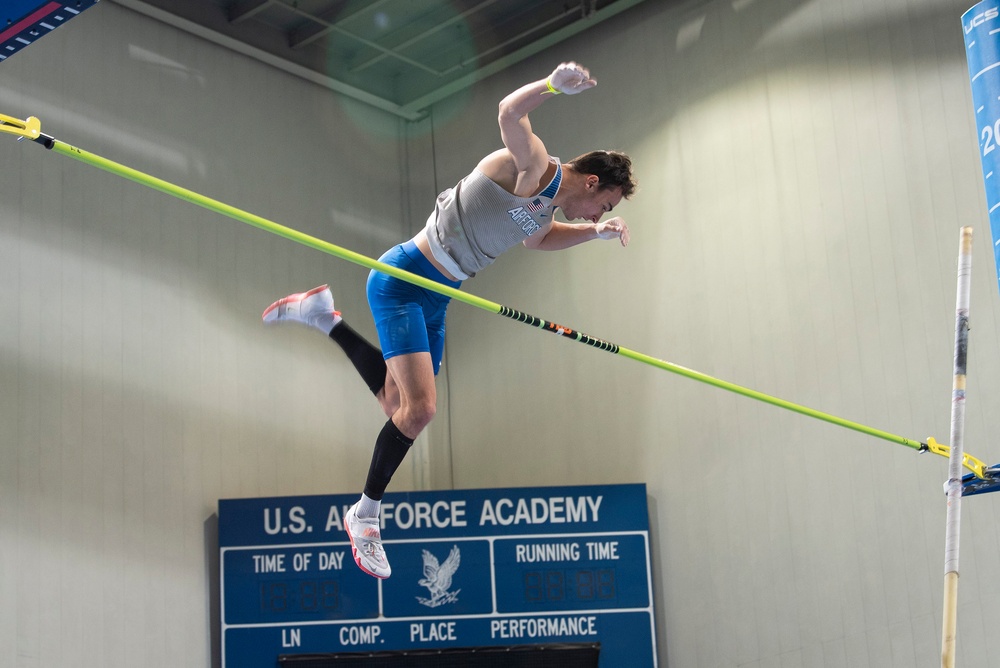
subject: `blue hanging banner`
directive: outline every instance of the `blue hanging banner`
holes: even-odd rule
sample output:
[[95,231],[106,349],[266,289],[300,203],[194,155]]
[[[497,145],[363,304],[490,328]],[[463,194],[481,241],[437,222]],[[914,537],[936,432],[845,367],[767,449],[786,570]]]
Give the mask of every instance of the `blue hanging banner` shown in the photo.
[[1000,284],[1000,151],[997,146],[1000,141],[1000,3],[996,0],[984,0],[971,8],[963,15],[962,20],[975,116],[979,139],[979,147],[996,267]]
[[0,63],[62,25],[99,1],[97,0],[4,0],[0,5]]

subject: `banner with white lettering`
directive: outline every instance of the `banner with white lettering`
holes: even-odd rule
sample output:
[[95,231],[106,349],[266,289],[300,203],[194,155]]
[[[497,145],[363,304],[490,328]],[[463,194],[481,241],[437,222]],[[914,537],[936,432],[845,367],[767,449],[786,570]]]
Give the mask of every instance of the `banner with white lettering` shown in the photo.
[[997,145],[1000,140],[1000,11],[997,0],[989,0],[977,4],[968,10],[962,17],[975,118],[979,140],[979,150],[985,187],[986,201],[991,230],[998,282],[1000,286],[1000,158]]
[[601,666],[656,665],[646,485],[617,485],[387,493],[382,504],[382,536],[394,575],[383,582],[364,574],[354,563],[342,518],[358,495],[334,495],[220,500],[219,515],[223,665],[230,668],[271,668],[279,655],[599,641]]

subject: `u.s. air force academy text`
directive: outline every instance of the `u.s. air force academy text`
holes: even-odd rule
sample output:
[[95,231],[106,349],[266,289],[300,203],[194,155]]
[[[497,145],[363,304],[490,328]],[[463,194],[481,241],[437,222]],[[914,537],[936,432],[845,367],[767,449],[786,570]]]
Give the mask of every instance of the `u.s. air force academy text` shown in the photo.
[[[523,525],[556,524],[586,524],[599,522],[603,496],[579,496],[484,499],[479,508],[469,509],[467,500],[400,502],[386,502],[382,504],[381,526],[402,530],[430,528],[468,527],[471,520],[481,526],[505,527]],[[280,507],[264,507],[262,520],[264,532],[269,535],[313,533],[314,527],[304,508],[297,505],[286,510]],[[343,532],[343,517],[348,507],[330,506],[322,525],[325,532]]]

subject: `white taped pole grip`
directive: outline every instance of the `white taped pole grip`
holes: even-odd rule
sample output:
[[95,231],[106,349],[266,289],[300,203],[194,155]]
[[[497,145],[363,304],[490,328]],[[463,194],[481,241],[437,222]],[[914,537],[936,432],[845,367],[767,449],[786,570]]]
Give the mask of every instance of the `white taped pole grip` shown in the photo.
[[971,253],[972,227],[965,227],[961,229],[956,307],[956,323],[951,422],[951,449],[949,455],[948,479],[945,486],[947,497],[944,595],[941,662],[943,668],[953,668],[955,664],[956,646],[960,530],[962,485],[961,480],[964,449],[964,433],[971,269]]
[[946,530],[946,547],[945,572],[958,572],[961,493],[962,463],[964,451],[964,433],[969,317],[971,273],[971,252],[972,228],[964,227],[961,232],[956,302],[956,315],[951,424],[951,449],[949,455],[947,490],[948,508]]

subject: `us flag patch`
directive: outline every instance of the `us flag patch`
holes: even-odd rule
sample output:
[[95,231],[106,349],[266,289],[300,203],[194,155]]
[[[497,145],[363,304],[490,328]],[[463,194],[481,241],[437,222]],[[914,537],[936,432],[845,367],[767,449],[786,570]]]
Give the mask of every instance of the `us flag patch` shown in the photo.
[[535,200],[526,205],[526,209],[531,212],[537,212],[543,209],[544,206],[540,199],[536,198]]

